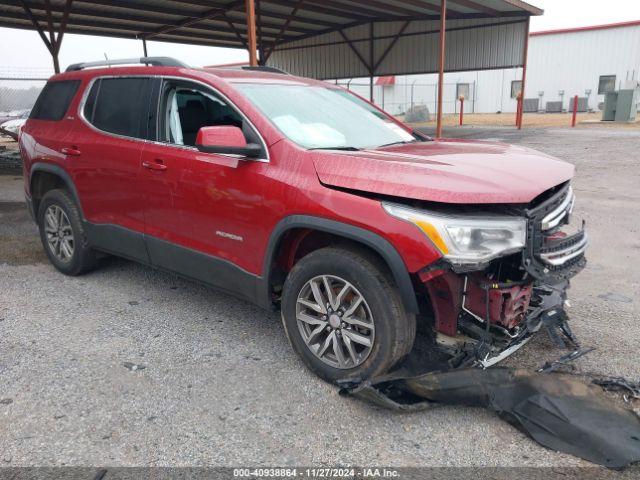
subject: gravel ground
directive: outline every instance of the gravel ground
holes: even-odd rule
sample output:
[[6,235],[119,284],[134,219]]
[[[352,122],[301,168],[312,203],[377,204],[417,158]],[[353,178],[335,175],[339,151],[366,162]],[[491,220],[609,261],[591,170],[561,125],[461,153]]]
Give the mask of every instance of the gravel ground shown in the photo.
[[[590,466],[575,457],[545,450],[487,410],[449,406],[414,414],[397,414],[338,396],[337,390],[307,371],[288,345],[278,317],[223,294],[123,260],[107,258],[100,269],[77,279],[59,275],[44,259],[35,228],[22,205],[21,178],[0,175],[0,466],[102,465],[117,466],[276,465],[503,466]],[[448,130],[449,135],[497,139],[530,146],[577,164],[577,211],[587,219],[591,239],[590,266],[575,280],[572,291],[572,327],[585,346],[596,346],[597,350],[576,363],[581,370],[640,378],[637,353],[640,345],[639,207],[640,203],[640,132],[605,130],[567,130],[457,129]],[[507,361],[512,365],[532,367],[563,354],[542,335]]]

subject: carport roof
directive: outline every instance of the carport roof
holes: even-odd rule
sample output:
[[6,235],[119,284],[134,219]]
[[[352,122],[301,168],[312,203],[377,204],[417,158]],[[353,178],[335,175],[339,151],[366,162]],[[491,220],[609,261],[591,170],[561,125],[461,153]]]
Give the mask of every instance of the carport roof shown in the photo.
[[[248,49],[245,4],[243,0],[0,0],[0,27],[53,30],[72,33]],[[440,17],[440,0],[255,0],[258,45],[267,48],[280,44],[371,22],[402,20],[434,20]],[[542,10],[519,0],[449,0],[447,14],[449,19],[466,19],[529,16],[542,14]]]

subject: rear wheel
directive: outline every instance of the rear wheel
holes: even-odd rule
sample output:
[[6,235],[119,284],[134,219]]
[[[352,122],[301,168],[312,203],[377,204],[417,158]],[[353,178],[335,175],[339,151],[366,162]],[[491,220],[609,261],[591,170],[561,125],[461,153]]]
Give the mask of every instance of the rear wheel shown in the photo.
[[38,213],[38,222],[42,244],[51,263],[61,272],[68,275],[78,275],[87,271],[94,267],[96,260],[95,252],[88,246],[82,224],[79,209],[66,191],[61,189],[55,189],[46,193],[40,202]]
[[415,317],[406,313],[396,288],[382,265],[374,258],[356,250],[330,247],[319,250],[308,255],[299,261],[291,271],[285,283],[282,302],[283,322],[291,344],[310,369],[327,381],[358,380],[370,378],[386,372],[410,351],[415,337]]

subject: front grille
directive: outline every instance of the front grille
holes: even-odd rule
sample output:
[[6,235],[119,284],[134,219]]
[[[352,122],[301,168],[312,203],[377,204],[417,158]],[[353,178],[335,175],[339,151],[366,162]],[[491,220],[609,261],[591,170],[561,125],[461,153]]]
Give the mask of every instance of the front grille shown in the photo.
[[563,221],[567,219],[573,208],[575,197],[570,186],[559,204],[553,208],[553,210],[546,214],[541,221],[541,229],[545,231],[553,229],[561,225]]
[[583,255],[586,249],[588,241],[588,238],[583,229],[579,234],[553,242],[549,242],[540,248],[539,257],[547,264],[553,267],[561,267],[573,259]]
[[530,274],[546,283],[554,283],[566,280],[579,272],[586,264],[585,253],[587,245],[587,237],[584,227],[574,235],[568,235],[562,230],[564,226],[568,225],[574,202],[574,195],[570,186],[566,183],[562,188],[556,189],[543,201],[526,211],[528,222],[528,240],[523,255],[524,266]]

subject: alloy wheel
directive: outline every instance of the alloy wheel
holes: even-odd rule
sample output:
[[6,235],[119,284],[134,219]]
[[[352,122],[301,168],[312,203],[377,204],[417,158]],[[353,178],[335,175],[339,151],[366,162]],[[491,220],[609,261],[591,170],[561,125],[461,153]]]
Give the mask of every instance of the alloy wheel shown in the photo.
[[375,336],[375,326],[371,311],[363,295],[350,283],[340,277],[329,275],[322,275],[313,278],[304,284],[298,295],[296,307],[296,318],[299,331],[308,349],[323,362],[335,368],[344,369],[354,368],[363,363],[371,353]]
[[75,242],[72,228],[69,220],[65,212],[58,205],[50,205],[45,212],[44,217],[44,230],[50,252],[60,261],[65,263],[71,261],[74,251]]

